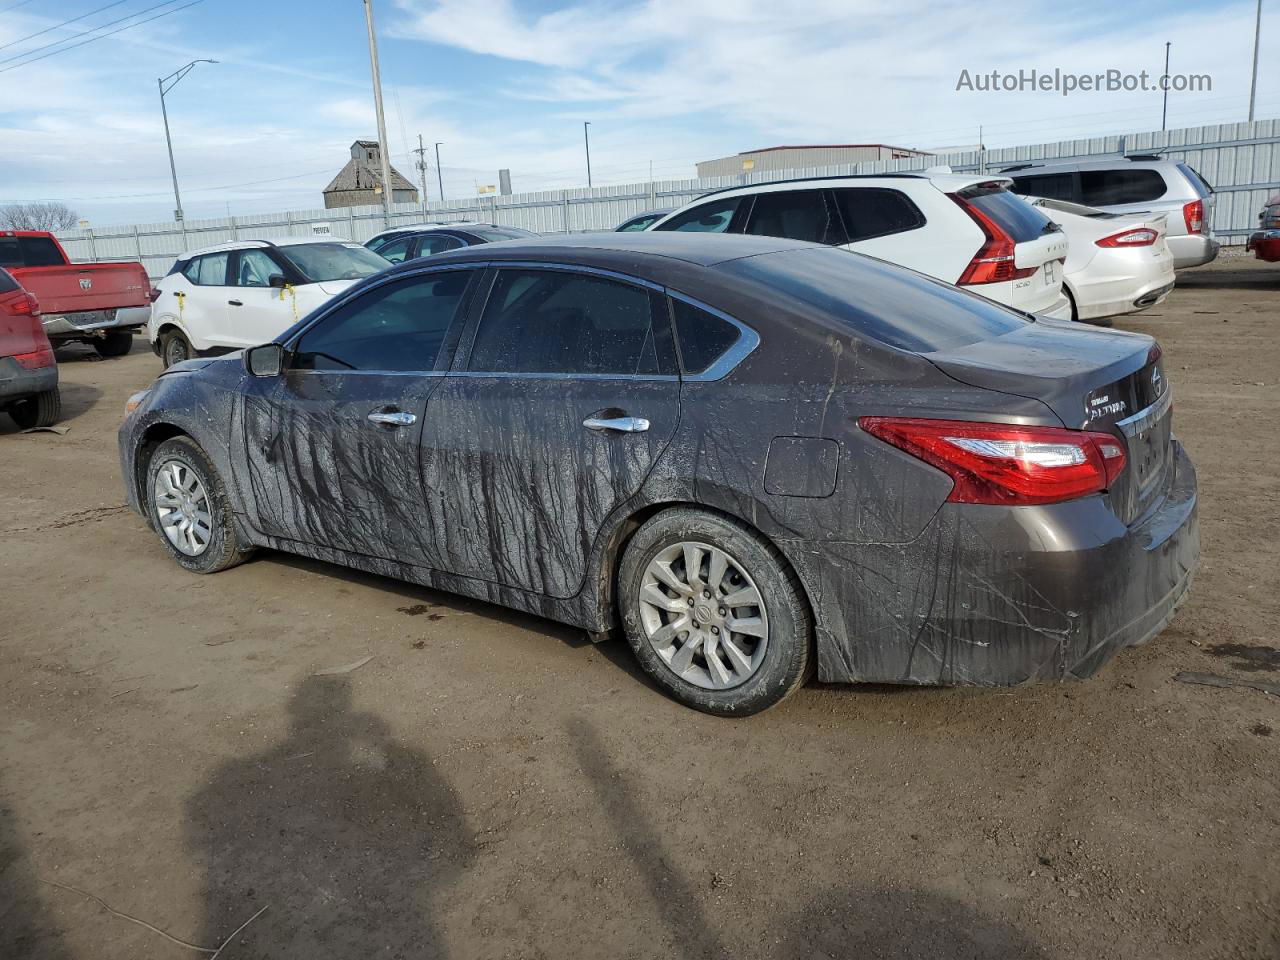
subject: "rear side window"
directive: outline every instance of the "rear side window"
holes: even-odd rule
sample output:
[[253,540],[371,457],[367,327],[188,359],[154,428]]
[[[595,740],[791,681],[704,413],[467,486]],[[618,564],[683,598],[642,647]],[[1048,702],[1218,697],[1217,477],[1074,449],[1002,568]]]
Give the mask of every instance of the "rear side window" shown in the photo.
[[350,371],[363,370],[404,372],[433,371],[443,344],[464,295],[470,275],[468,270],[411,277],[377,287],[340,307],[302,335],[295,351],[293,367],[300,369]]
[[4,270],[0,268],[0,293],[10,293],[20,288],[17,282]]
[[1202,199],[1210,196],[1213,192],[1213,188],[1203,176],[1198,173],[1195,169],[1185,162],[1178,162],[1177,167],[1184,175],[1193,188]]
[[656,375],[671,370],[670,323],[655,324],[653,304],[648,290],[610,279],[564,271],[503,269],[498,272],[476,334],[468,366],[471,371],[499,373],[553,373],[585,375]]
[[1144,169],[1119,169],[1111,170],[1081,171],[1080,176],[1081,202],[1087,205],[1094,206],[1140,203],[1157,200],[1167,192],[1167,185],[1158,170]]
[[742,197],[732,197],[707,202],[678,215],[653,228],[658,231],[670,231],[723,233],[727,232],[740,203]]
[[[455,237],[444,234],[424,235],[419,237],[419,244],[416,256],[421,257],[433,255],[464,246],[463,242]],[[386,252],[382,251],[383,255],[387,256]]]
[[992,339],[1019,329],[1031,322],[1025,317],[987,299],[917,273],[839,249],[800,249],[744,258],[721,265],[718,269],[774,288],[803,307],[819,311],[863,337],[907,351],[927,353]]
[[964,198],[968,205],[979,210],[994,222],[1017,243],[1030,241],[1060,229],[1043,212],[1007,189]]
[[693,375],[703,373],[737,342],[742,333],[732,323],[679,299],[671,298],[672,308],[684,373]]
[[193,258],[182,271],[189,281],[196,285],[209,286],[222,286],[227,285],[227,269],[230,253],[224,252]]
[[66,263],[54,241],[47,237],[9,237],[0,239],[0,267],[25,267],[60,266]]
[[1046,174],[1014,177],[1014,192],[1024,196],[1038,197],[1066,201],[1074,201],[1074,175],[1070,173]]
[[838,244],[847,242],[836,215],[828,203],[825,189],[768,192],[756,194],[745,232],[753,235],[775,237],[825,244]]
[[836,203],[843,219],[849,242],[856,242],[916,229],[925,226],[925,218],[913,202],[901,191],[883,188],[846,188],[833,190]]

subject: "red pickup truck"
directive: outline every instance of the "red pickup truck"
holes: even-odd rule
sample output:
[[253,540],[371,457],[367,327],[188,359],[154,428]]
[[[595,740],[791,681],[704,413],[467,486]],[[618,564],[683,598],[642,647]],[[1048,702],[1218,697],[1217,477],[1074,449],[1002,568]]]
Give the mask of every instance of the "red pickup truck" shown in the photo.
[[40,231],[6,231],[0,231],[0,266],[39,301],[45,333],[54,344],[75,341],[90,343],[103,356],[118,356],[129,352],[134,331],[147,323],[149,314],[141,308],[149,307],[151,286],[143,265],[135,262],[72,264],[52,233]]

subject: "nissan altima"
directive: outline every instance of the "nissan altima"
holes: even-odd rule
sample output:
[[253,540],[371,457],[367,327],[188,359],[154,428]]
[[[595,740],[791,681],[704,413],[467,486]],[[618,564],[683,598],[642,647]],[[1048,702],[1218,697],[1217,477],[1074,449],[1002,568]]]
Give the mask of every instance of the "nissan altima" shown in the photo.
[[1171,392],[1152,338],[1026,315],[909,270],[840,249],[765,237],[643,232],[564,237],[484,245],[398,265],[359,282],[267,344],[232,355],[179,362],[130,402],[119,445],[127,497],[181,568],[208,574],[244,561],[257,547],[288,551],[489,601],[579,626],[598,638],[620,631],[653,681],[682,703],[718,715],[746,715],[776,704],[806,681],[1000,685],[1090,676],[1120,649],[1153,638],[1169,620],[1192,580],[1199,554],[1196,471],[1172,432]]

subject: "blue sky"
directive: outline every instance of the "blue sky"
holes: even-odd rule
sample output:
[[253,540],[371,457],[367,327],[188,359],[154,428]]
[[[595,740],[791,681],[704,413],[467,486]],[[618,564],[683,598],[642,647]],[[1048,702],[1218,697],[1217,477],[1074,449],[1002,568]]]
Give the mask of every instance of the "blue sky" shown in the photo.
[[[409,150],[421,132],[429,144],[440,139],[446,194],[467,197],[510,167],[517,192],[585,184],[581,121],[589,119],[596,184],[646,181],[694,176],[695,161],[781,143],[884,142],[923,148],[975,144],[981,124],[988,147],[1159,128],[1159,93],[978,93],[955,90],[960,70],[1161,71],[1165,39],[1173,42],[1172,72],[1209,73],[1212,91],[1170,95],[1170,127],[1246,118],[1254,3],[1140,0],[1135,3],[1034,1],[993,6],[929,0],[637,0],[577,3],[510,0],[376,0],[389,138],[396,166],[415,177]],[[351,140],[376,136],[361,0],[210,0],[70,51],[25,64],[24,53],[124,17],[152,17],[190,1],[128,0],[84,0],[0,0],[0,202],[63,198],[96,224],[166,220],[173,209],[155,79],[197,56],[221,61],[198,66],[168,97],[178,168],[188,217],[319,207],[321,189],[344,163]],[[1258,116],[1280,117],[1280,63],[1263,55]],[[1264,48],[1273,47],[1280,20],[1263,21]],[[29,40],[22,38],[82,14],[92,15]],[[437,197],[433,156],[429,196]]]

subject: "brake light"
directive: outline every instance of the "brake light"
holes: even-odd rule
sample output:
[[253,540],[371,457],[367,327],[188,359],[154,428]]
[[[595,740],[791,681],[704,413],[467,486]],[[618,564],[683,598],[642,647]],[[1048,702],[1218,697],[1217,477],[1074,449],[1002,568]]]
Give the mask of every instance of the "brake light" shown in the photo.
[[1191,234],[1205,234],[1204,205],[1202,200],[1196,200],[1183,206],[1184,219],[1186,231]]
[[1105,248],[1116,248],[1150,246],[1154,244],[1159,236],[1156,231],[1146,228],[1134,228],[1097,240],[1095,245]]
[[56,359],[51,346],[46,343],[46,345],[31,353],[16,355],[14,359],[22,368],[30,370],[39,369],[56,365]]
[[39,303],[35,296],[22,290],[20,295],[13,301],[9,305],[8,310],[13,314],[27,316],[38,316],[40,313]]
[[148,298],[150,302],[155,303],[160,297],[162,292],[158,289],[153,287],[148,291]]
[[984,242],[956,282],[957,285],[975,285],[1021,279],[1033,276],[1039,267],[1017,268],[1015,264],[1015,242],[996,222],[958,194],[948,194],[963,209],[984,233]]
[[1124,469],[1128,458],[1123,443],[1111,434],[1050,427],[909,418],[863,417],[858,421],[863,430],[947,473],[955,483],[947,501],[958,503],[1024,505],[1056,503],[1098,493],[1111,486]]

